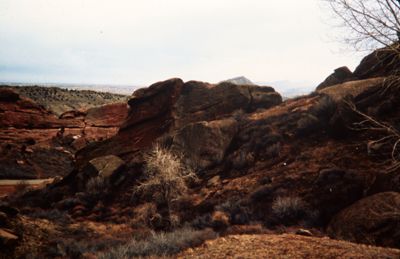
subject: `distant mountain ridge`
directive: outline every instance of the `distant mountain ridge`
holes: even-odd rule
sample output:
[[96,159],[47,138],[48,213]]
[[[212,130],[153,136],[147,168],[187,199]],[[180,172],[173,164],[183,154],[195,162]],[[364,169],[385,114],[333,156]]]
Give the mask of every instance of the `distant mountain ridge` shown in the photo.
[[315,87],[315,84],[311,82],[295,82],[284,80],[280,81],[268,82],[254,82],[244,76],[237,77],[222,81],[223,82],[229,82],[238,85],[254,85],[267,86],[271,86],[284,97],[290,98],[302,95],[307,94],[313,91]]
[[227,80],[221,81],[224,82],[228,82],[238,85],[255,85],[252,81],[247,78],[243,76],[239,76],[239,77],[232,78]]

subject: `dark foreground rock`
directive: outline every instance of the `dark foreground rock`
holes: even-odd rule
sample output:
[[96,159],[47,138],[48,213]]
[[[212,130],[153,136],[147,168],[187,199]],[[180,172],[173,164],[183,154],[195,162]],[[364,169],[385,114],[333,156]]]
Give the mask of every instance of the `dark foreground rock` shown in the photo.
[[332,219],[328,227],[328,234],[334,238],[346,240],[353,242],[362,243],[373,245],[391,247],[400,247],[400,193],[394,192],[383,192],[360,200],[342,211]]

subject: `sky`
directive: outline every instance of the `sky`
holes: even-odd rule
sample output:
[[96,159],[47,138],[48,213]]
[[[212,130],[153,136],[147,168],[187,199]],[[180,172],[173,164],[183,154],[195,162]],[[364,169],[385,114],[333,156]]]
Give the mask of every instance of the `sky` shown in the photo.
[[87,84],[144,85],[174,77],[179,77],[186,81],[193,80],[216,82],[238,76],[245,76],[255,82],[287,81],[317,84],[325,79],[335,68],[346,65],[353,70],[362,57],[349,51],[343,51],[343,45],[335,39],[335,31],[329,23],[331,13],[321,5],[322,0],[142,0],[0,0],[0,81],[39,83],[83,83]]

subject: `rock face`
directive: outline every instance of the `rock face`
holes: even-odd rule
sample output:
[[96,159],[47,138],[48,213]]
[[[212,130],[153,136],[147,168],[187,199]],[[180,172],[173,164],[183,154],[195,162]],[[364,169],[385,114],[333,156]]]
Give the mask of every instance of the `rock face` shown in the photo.
[[328,227],[328,232],[332,237],[360,243],[364,243],[373,245],[393,247],[400,247],[400,193],[394,192],[383,192],[360,200],[342,211],[333,218]]
[[348,67],[344,66],[345,67],[340,67],[334,70],[334,73],[333,73],[325,79],[322,83],[318,85],[317,90],[321,90],[330,86],[340,84],[349,81],[355,80],[357,79],[353,74]]
[[[175,78],[166,81],[155,83],[148,88],[136,90],[128,103],[130,108],[127,118],[116,136],[95,146],[88,147],[77,154],[78,163],[82,165],[86,163],[91,159],[99,155],[110,154],[118,155],[127,159],[132,159],[132,155],[145,147],[149,147],[156,139],[164,134],[169,134],[173,135],[190,123],[205,122],[231,117],[235,111],[249,112],[259,109],[266,109],[282,103],[282,97],[270,87],[261,87],[249,85],[236,85],[229,83],[221,83],[217,85],[194,81],[184,82],[180,79]],[[198,124],[185,129],[185,134],[201,128],[209,128],[215,126],[203,126],[206,124]],[[183,137],[179,137],[179,145],[182,145]],[[215,130],[211,134],[217,134]],[[223,146],[227,145],[224,140]],[[217,125],[217,122],[210,125]],[[204,165],[209,164],[203,161]]]
[[222,162],[226,151],[238,129],[237,121],[233,119],[223,119],[225,120],[220,120],[208,122],[204,121],[195,123],[191,123],[182,128],[174,135],[173,140],[172,149],[184,154],[186,158],[190,160],[196,169],[204,169],[208,167],[214,166]]

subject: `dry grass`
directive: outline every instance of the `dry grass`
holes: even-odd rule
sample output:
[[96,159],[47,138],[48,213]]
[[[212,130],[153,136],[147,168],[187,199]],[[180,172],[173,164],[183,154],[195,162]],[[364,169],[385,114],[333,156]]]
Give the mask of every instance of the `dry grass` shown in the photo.
[[106,253],[99,254],[97,258],[104,259],[121,259],[138,257],[157,256],[165,256],[175,254],[188,248],[200,245],[206,240],[216,238],[216,233],[209,229],[207,230],[197,231],[187,227],[171,232],[161,232],[157,233],[153,232],[147,239],[136,241],[138,240],[133,240],[126,244],[113,249]]
[[306,219],[313,214],[306,203],[300,198],[295,196],[289,196],[285,197],[279,197],[274,200],[272,204],[272,212],[275,217],[282,223],[286,225],[289,225],[301,220],[305,220]]

